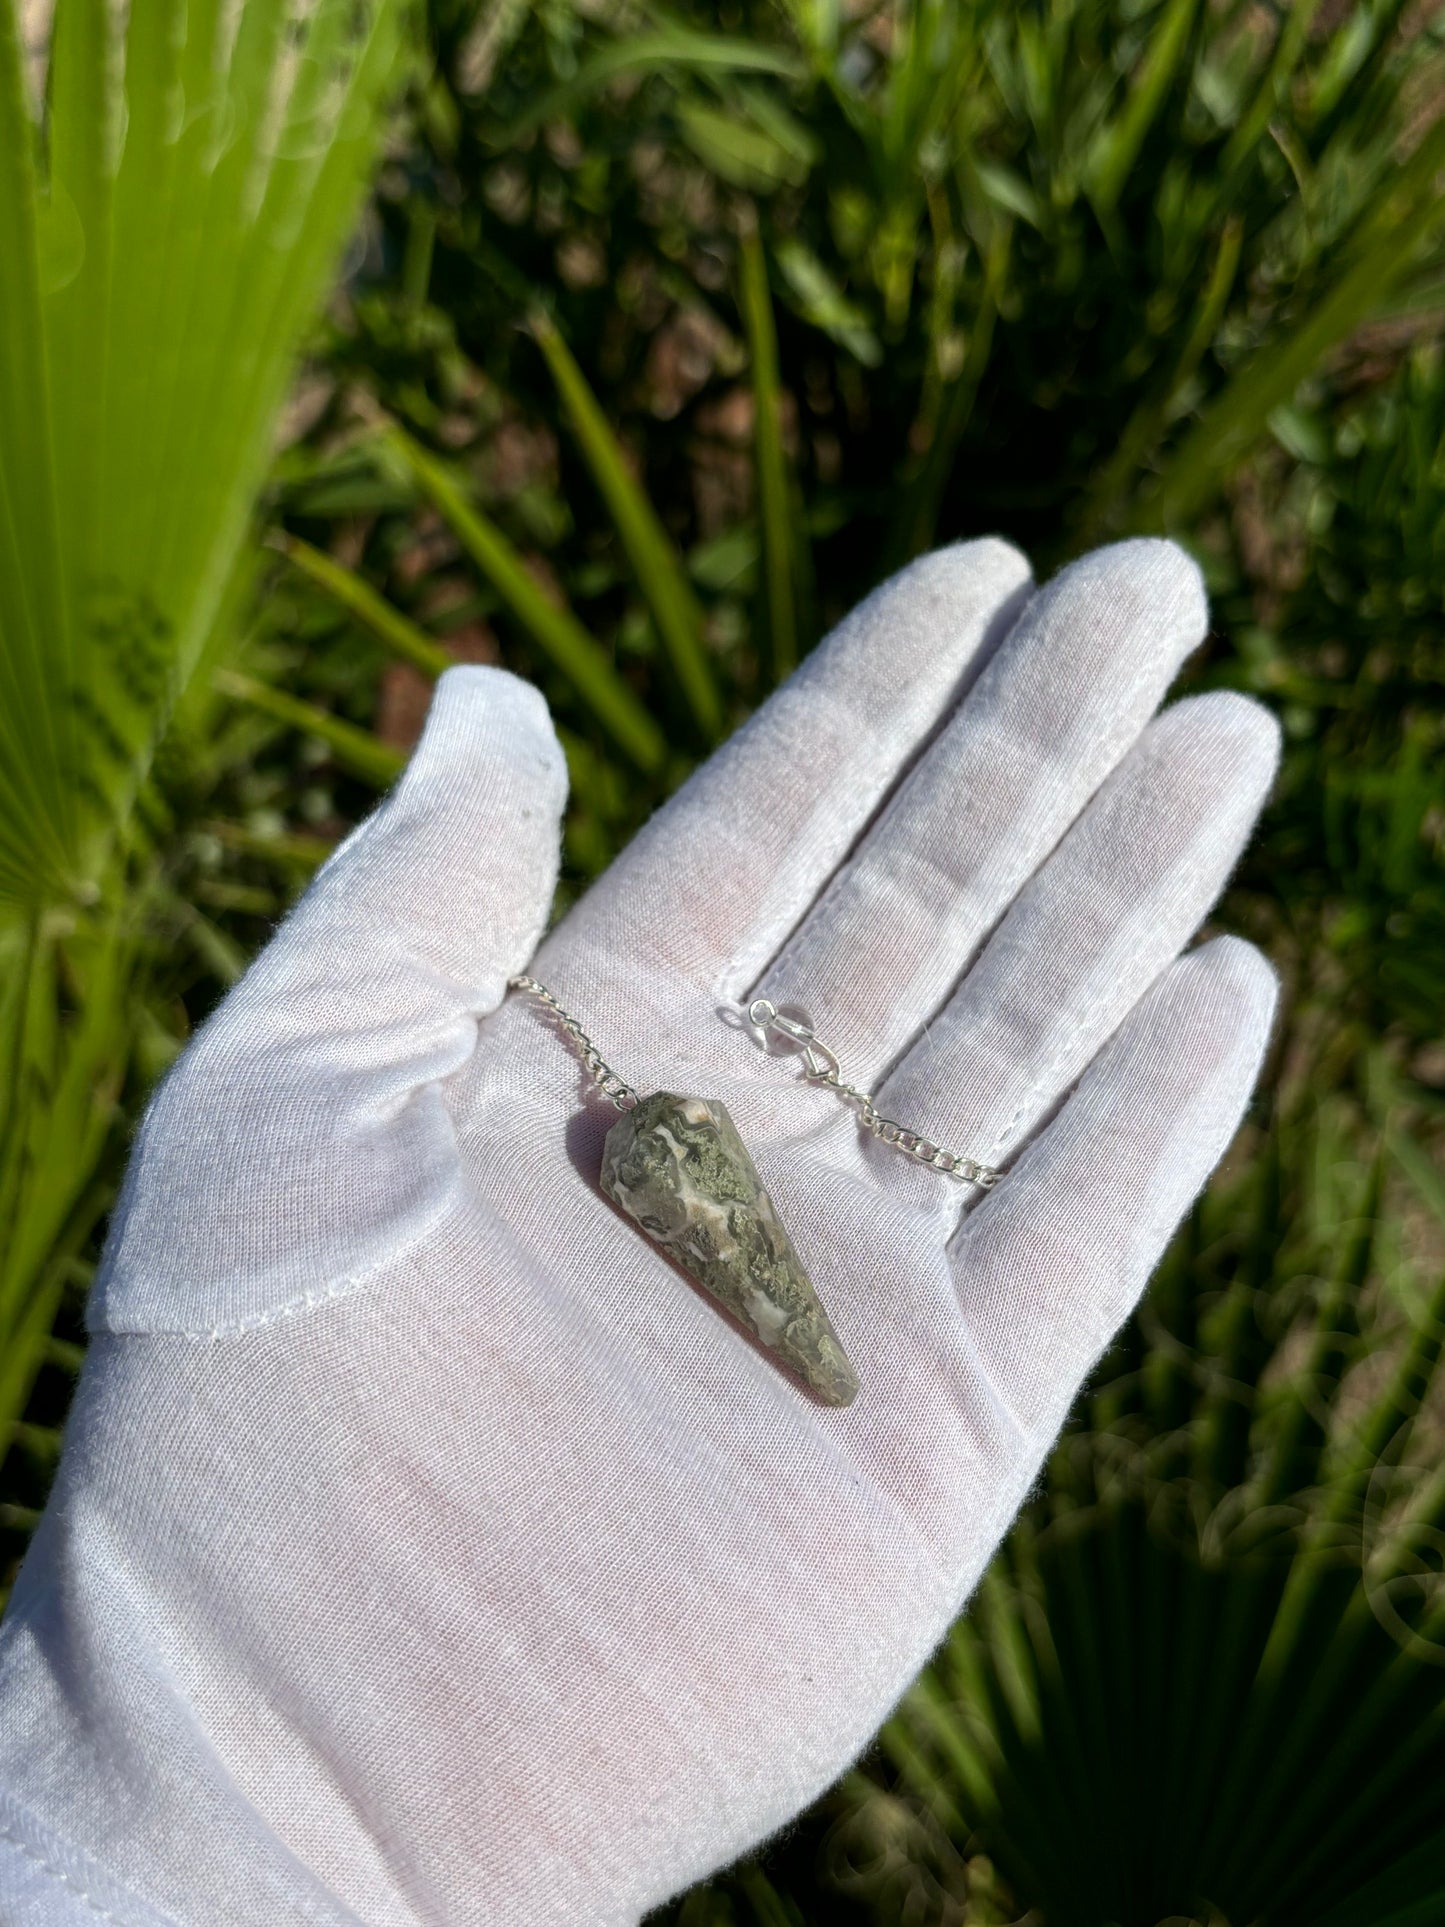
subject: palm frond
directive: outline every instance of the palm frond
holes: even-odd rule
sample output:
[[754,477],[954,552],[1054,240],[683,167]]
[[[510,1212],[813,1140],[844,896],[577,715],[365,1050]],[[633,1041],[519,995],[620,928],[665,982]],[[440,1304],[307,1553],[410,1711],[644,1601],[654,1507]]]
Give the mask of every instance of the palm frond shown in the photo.
[[353,218],[401,51],[401,13],[392,0],[328,0],[298,13],[286,1],[138,0],[122,14],[98,0],[59,0],[49,45],[43,118],[25,83],[15,0],[0,0],[0,733],[0,1119],[5,1124],[0,1161],[0,1427],[16,1417],[48,1331],[64,1257],[105,1201],[92,1181],[131,1048],[125,1002],[136,994],[143,912],[125,887],[140,799],[157,749],[224,614],[300,334],[319,302]]

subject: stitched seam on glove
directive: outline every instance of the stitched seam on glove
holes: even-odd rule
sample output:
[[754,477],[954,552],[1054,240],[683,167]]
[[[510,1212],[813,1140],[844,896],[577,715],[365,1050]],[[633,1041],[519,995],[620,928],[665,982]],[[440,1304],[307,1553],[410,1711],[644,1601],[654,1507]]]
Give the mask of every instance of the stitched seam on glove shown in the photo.
[[215,1342],[238,1337],[293,1319],[366,1289],[407,1260],[413,1252],[426,1246],[453,1215],[462,1209],[455,1199],[446,1199],[433,1218],[374,1265],[358,1273],[344,1275],[324,1285],[246,1316],[205,1326],[161,1325],[151,1324],[129,1327],[103,1322],[96,1327],[108,1337],[123,1339],[179,1338],[192,1342]]
[[[33,1818],[10,1796],[0,1789],[0,1847],[23,1857],[66,1891],[100,1921],[115,1927],[180,1927],[168,1916],[163,1915],[111,1877],[90,1866],[85,1857],[69,1848]],[[62,1852],[72,1858],[85,1877],[86,1885],[60,1862]],[[116,1911],[117,1904],[124,1906],[124,1912]]]

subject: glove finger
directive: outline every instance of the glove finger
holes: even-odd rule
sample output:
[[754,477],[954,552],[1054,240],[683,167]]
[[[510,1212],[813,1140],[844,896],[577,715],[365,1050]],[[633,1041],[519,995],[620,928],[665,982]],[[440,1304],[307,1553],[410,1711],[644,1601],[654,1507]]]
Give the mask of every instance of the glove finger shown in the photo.
[[560,823],[567,792],[566,766],[544,699],[532,685],[501,669],[467,665],[446,671],[437,684],[421,740],[394,791],[331,858],[301,909],[310,918],[313,898],[329,900],[328,918],[347,922],[375,948],[391,952],[400,947],[455,983],[468,997],[484,994],[531,953],[549,913],[557,873]]
[[755,989],[777,1004],[801,1006],[853,1077],[870,1084],[941,1004],[985,937],[1145,726],[1186,654],[1204,637],[1208,611],[1197,567],[1174,543],[1147,539],[1120,543],[1080,559],[1037,593],[960,707]]
[[[1013,1156],[1086,1069],[1135,1004],[1202,923],[1253,828],[1278,764],[1278,728],[1267,712],[1247,699],[1221,692],[1180,703],[1155,720],[1040,872],[1030,881],[944,1010],[933,1020],[877,1094],[880,1110],[940,1144],[996,1167]],[[938,1185],[938,1178],[879,1143],[872,1148],[880,1176],[909,1185]]]
[[1042,1447],[1057,1433],[1082,1381],[1136,1302],[1176,1226],[1229,1144],[1239,1123],[1266,1046],[1276,1003],[1275,974],[1257,950],[1237,938],[1220,938],[1175,963],[1149,992],[1046,1132],[964,1224],[951,1249],[954,1276],[979,1375],[1033,1446]]
[[679,977],[710,994],[734,998],[756,975],[818,893],[897,777],[955,700],[961,685],[1012,616],[1028,578],[1027,562],[1006,543],[989,539],[958,545],[912,564],[862,603],[749,722],[643,830],[544,947],[537,966],[565,994],[579,995],[584,970],[595,999],[599,959],[627,983],[627,996],[658,976],[674,991]]
[[466,666],[442,677],[423,739],[395,791],[329,860],[281,930],[181,1058],[153,1102],[136,1147],[91,1318],[119,1329],[221,1330],[263,1321],[352,1281],[436,1221],[457,1182],[456,1149],[442,1082],[471,1056],[479,1018],[502,1000],[508,977],[528,959],[547,917],[557,869],[566,768],[540,694],[504,671]]

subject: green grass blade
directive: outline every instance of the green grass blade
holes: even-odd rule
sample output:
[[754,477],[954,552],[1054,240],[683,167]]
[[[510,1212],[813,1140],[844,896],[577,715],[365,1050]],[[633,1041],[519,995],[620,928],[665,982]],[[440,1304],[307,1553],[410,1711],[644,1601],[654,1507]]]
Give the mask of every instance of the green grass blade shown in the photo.
[[1111,214],[1148,134],[1179,71],[1198,8],[1198,0],[1170,0],[1133,77],[1125,107],[1097,136],[1084,168],[1091,199],[1102,218]]
[[1308,1354],[1300,1366],[1282,1417],[1277,1424],[1253,1503],[1262,1509],[1270,1509],[1318,1479],[1320,1453],[1328,1440],[1327,1416],[1358,1338],[1357,1308],[1374,1262],[1384,1176],[1384,1158],[1376,1156],[1354,1219],[1339,1230],[1338,1254],[1315,1318]]
[[1198,302],[1193,323],[1163,393],[1143,399],[1124,428],[1117,447],[1094,484],[1078,539],[1081,550],[1099,542],[1114,522],[1116,510],[1164,432],[1169,413],[1215,339],[1236,279],[1243,241],[1243,223],[1231,217],[1223,227],[1207,284]]
[[325,553],[286,531],[275,531],[270,538],[271,544],[325,593],[372,634],[391,654],[411,664],[430,678],[437,678],[454,660],[442,646],[377,593],[362,577]]
[[1240,166],[1252,153],[1278,109],[1281,98],[1305,50],[1310,30],[1321,0],[1293,0],[1279,33],[1275,48],[1254,99],[1226,145],[1221,165],[1226,175]]
[[782,437],[778,344],[764,250],[755,220],[747,225],[740,242],[740,304],[749,354],[754,411],[754,458],[770,663],[774,682],[781,682],[798,663],[799,645],[795,582],[795,544],[800,538],[793,515],[789,473]]
[[1290,332],[1245,364],[1199,421],[1166,470],[1160,488],[1139,518],[1140,528],[1177,528],[1197,516],[1215,495],[1229,473],[1266,430],[1272,412],[1287,402],[1329,349],[1372,315],[1409,265],[1416,250],[1445,214],[1445,202],[1434,192],[1433,180],[1445,160],[1445,119],[1437,119],[1364,222],[1355,255],[1325,295]]
[[666,757],[666,741],[653,718],[618,673],[606,654],[569,611],[557,607],[543,592],[512,545],[496,526],[467,500],[447,470],[395,423],[382,430],[377,445],[423,493],[503,600],[536,646],[563,672],[597,720],[635,764],[648,772],[660,768]]
[[797,78],[805,72],[804,64],[795,55],[752,39],[695,32],[680,26],[669,26],[662,30],[623,36],[591,55],[570,79],[546,93],[508,125],[504,139],[509,147],[543,124],[568,118],[580,104],[620,77],[668,69],[729,74],[755,73]]
[[221,694],[245,703],[289,727],[325,742],[342,768],[380,790],[390,787],[407,763],[407,755],[359,727],[333,715],[311,703],[240,672],[224,668],[215,672],[214,685]]
[[944,494],[991,355],[1000,299],[1006,283],[1013,236],[1013,222],[1003,218],[993,226],[984,265],[984,286],[960,370],[948,391],[930,443],[919,467],[903,486],[892,535],[884,554],[890,571],[929,548],[935,539]]
[[631,470],[604,413],[554,322],[539,313],[531,324],[587,464],[610,513],[695,724],[706,742],[715,742],[722,732],[723,714],[714,674],[704,648],[704,615],[688,580],[684,563]]

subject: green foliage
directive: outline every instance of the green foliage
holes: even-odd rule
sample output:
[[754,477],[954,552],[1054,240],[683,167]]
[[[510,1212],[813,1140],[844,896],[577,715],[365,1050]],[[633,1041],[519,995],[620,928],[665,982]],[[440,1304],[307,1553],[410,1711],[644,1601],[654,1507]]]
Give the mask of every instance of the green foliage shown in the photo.
[[234,603],[238,564],[299,335],[320,300],[351,222],[377,132],[377,104],[398,60],[398,8],[327,0],[299,18],[280,0],[251,0],[239,11],[217,1],[137,0],[123,16],[92,0],[59,0],[38,99],[38,67],[22,43],[14,0],[0,0],[0,936],[0,1427],[18,1418],[55,1311],[106,1191],[97,1170],[134,1057],[150,947],[154,838],[166,808],[149,784],[156,749]]
[[797,616],[794,576],[803,539],[792,512],[791,488],[783,443],[777,337],[762,245],[754,226],[746,226],[740,242],[740,304],[748,344],[754,429],[755,488],[764,581],[768,662],[774,681],[780,681],[795,667],[798,657]]
[[161,732],[218,616],[265,461],[297,337],[325,290],[373,142],[375,97],[395,58],[395,10],[323,6],[299,26],[279,0],[253,0],[239,12],[150,0],[129,13],[123,47],[115,45],[109,12],[66,0],[55,17],[43,127],[28,104],[12,7],[3,11],[0,206],[8,223],[6,325],[0,333],[7,547],[0,573],[0,633],[9,688],[0,717],[4,807],[0,814],[0,893],[25,907],[93,891]]
[[606,654],[566,609],[556,606],[500,530],[465,498],[463,491],[439,463],[395,425],[386,432],[383,448],[405,470],[536,645],[556,663],[595,717],[627,755],[643,769],[656,769],[664,758],[664,744],[653,720],[608,662]]
[[615,528],[694,723],[704,742],[716,742],[721,722],[721,708],[709,662],[702,648],[702,612],[684,569],[651,504],[630,471],[627,460],[601,408],[559,331],[545,314],[535,317],[532,329],[546,359],[564,409]]
[[[1440,66],[1434,33],[1385,3],[1320,16],[1295,8],[1279,33],[1251,9],[1093,0],[1060,8],[930,0],[843,13],[809,4],[579,13],[433,0],[434,73],[417,100],[413,143],[378,195],[376,268],[357,282],[326,359],[337,386],[317,433],[287,467],[282,503],[289,525],[324,547],[337,512],[361,515],[361,570],[409,603],[431,590],[391,579],[413,523],[409,504],[369,494],[351,411],[358,390],[377,398],[436,457],[529,573],[599,641],[673,746],[695,751],[715,727],[698,675],[720,686],[734,722],[786,664],[889,569],[938,538],[1001,524],[1046,566],[1108,534],[1166,525],[1213,547],[1222,489],[1288,415],[1298,392],[1372,316],[1407,332],[1436,299],[1443,259],[1435,184],[1445,133],[1425,109]],[[618,737],[547,638],[543,613],[477,587],[472,611],[543,684],[565,726],[606,761]],[[599,863],[661,796],[677,769],[633,755],[654,776],[617,815],[575,826]],[[698,668],[699,607],[712,668]]]

